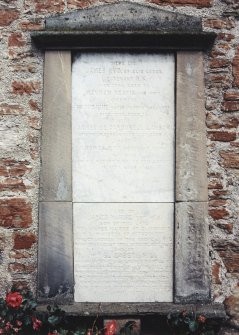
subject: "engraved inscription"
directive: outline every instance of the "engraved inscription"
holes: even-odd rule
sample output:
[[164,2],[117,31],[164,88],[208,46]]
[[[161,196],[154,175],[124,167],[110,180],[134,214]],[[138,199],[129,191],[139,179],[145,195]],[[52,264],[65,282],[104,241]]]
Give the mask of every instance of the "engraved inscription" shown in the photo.
[[172,302],[173,283],[172,279],[173,265],[173,204],[162,203],[158,204],[153,203],[147,204],[103,204],[75,203],[73,207],[75,244],[74,249],[75,301],[80,302],[153,302],[157,301],[164,302]]
[[73,163],[73,205],[75,302],[171,302],[173,298],[173,257],[174,173],[174,60],[173,54],[150,54],[84,53],[76,56],[73,65],[73,100],[72,121]]
[[76,57],[73,66],[73,196],[74,202],[173,202],[174,196],[174,56],[167,54],[91,54],[86,53]]

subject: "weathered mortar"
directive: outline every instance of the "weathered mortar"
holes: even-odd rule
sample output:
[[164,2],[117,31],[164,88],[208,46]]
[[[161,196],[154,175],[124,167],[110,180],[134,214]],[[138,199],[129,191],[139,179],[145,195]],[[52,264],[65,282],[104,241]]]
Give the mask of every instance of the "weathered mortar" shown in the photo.
[[[45,17],[56,14],[116,1],[72,0],[41,1],[23,0],[7,1],[0,1],[0,69],[2,74],[0,92],[0,128],[2,132],[0,143],[0,186],[2,191],[0,201],[0,273],[1,277],[0,286],[1,295],[15,282],[26,282],[31,289],[35,290],[36,278],[37,246],[35,242],[38,226],[38,209],[40,154],[40,142],[42,107],[43,67],[43,54],[32,45],[29,31],[42,29]],[[209,219],[209,225],[211,238],[212,294],[215,301],[225,301],[228,313],[232,316],[232,324],[239,326],[239,315],[237,311],[239,302],[238,286],[239,280],[239,265],[238,180],[239,156],[237,134],[239,119],[239,37],[238,5],[236,0],[167,0],[138,1],[178,13],[202,17],[204,21],[204,30],[217,32],[218,37],[212,50],[205,55],[206,105],[208,136]]]

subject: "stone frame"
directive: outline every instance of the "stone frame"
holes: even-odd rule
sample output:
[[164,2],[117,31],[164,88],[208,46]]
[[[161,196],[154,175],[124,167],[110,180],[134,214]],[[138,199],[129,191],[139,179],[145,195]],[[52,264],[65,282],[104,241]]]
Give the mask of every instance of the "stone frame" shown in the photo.
[[[101,304],[102,315],[123,315],[151,313],[165,313],[175,308],[176,304],[194,304],[210,302],[210,278],[208,245],[207,204],[208,200],[207,181],[206,138],[205,113],[204,104],[203,50],[211,46],[216,34],[202,32],[201,19],[173,13],[142,5],[123,2],[119,4],[104,5],[46,19],[46,31],[33,33],[32,38],[38,47],[45,49],[44,87],[42,139],[42,165],[40,185],[39,222],[39,251],[38,278],[39,298],[42,302],[51,300],[63,303],[73,302],[73,254],[71,172],[71,53],[75,50],[131,50],[139,52],[147,49],[158,53],[162,50],[175,52],[176,62],[176,154],[175,215],[175,257],[174,280],[174,303],[163,303]],[[89,315],[97,315],[99,304],[75,303],[71,310],[77,309],[77,315],[88,311]],[[220,306],[214,304],[214,315],[224,315]],[[52,297],[48,296],[49,290],[53,292]],[[57,276],[52,270],[57,269]]]

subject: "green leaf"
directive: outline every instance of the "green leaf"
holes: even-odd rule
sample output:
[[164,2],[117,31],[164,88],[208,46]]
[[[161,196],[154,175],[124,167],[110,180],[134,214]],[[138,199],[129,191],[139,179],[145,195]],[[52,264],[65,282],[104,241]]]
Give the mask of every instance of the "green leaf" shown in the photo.
[[27,326],[31,325],[32,321],[30,316],[29,315],[25,315],[27,316],[24,316],[24,320],[23,321],[25,326]]
[[48,322],[53,326],[57,325],[62,320],[57,316],[53,315],[48,318]]
[[29,304],[31,309],[33,309],[37,307],[37,303],[34,301],[30,301],[30,303]]
[[191,332],[195,332],[198,328],[198,325],[196,321],[191,321],[187,324],[189,325],[189,329]]

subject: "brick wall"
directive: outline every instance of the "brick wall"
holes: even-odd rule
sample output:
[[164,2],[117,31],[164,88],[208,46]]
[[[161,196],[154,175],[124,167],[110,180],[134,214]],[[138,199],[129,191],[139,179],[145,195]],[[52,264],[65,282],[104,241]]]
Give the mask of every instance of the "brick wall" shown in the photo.
[[[1,294],[14,283],[25,284],[35,291],[37,256],[38,203],[40,157],[40,140],[42,109],[43,54],[34,48],[30,39],[30,31],[43,29],[45,16],[47,16],[105,3],[112,3],[117,1],[109,0],[101,1],[87,0],[0,0],[0,70],[1,75],[0,98],[0,191],[0,288]],[[239,7],[238,0],[146,0],[140,2],[149,3],[155,6],[174,11],[202,17],[205,30],[217,32],[218,36],[212,50],[205,55],[206,105],[208,144],[208,161],[209,225],[211,241],[212,294],[215,301],[224,302],[233,326],[239,327],[239,242],[238,201],[239,151],[238,132],[239,116],[239,22],[238,17]]]

